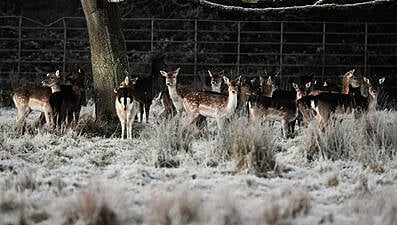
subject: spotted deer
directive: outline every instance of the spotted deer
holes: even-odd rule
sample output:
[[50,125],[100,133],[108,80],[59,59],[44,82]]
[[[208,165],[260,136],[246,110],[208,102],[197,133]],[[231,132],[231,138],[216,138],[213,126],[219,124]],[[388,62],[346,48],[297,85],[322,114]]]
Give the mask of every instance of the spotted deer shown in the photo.
[[320,93],[319,95],[309,97],[311,106],[315,110],[316,114],[316,119],[320,125],[324,125],[330,118],[333,113],[345,113],[354,112],[371,111],[376,109],[377,100],[378,92],[379,91],[377,86],[383,84],[385,79],[383,78],[379,79],[376,84],[371,84],[368,78],[364,77],[363,82],[361,85],[361,94],[353,94],[331,93]]
[[222,81],[223,83],[224,70],[223,70],[219,72],[213,73],[209,70],[208,71],[209,75],[211,79],[211,91],[220,93],[221,91]]
[[223,126],[224,120],[231,117],[235,113],[237,106],[237,97],[239,89],[240,83],[240,77],[234,80],[229,80],[225,75],[223,78],[225,83],[228,85],[228,95],[220,93],[204,91],[194,91],[187,94],[183,99],[183,106],[186,112],[186,118],[185,125],[189,125],[199,117],[199,116],[215,118],[216,119],[219,130],[221,130]]
[[132,139],[132,130],[135,117],[139,110],[140,106],[135,92],[134,87],[138,78],[135,78],[130,80],[127,75],[121,84],[114,89],[114,91],[116,96],[115,101],[115,107],[117,115],[121,124],[122,133],[121,134],[121,138],[124,139],[126,133],[128,139]]
[[[45,121],[47,126],[51,126],[53,123],[53,109],[50,103],[50,97],[52,93],[60,91],[60,87],[59,83],[50,88],[48,87],[20,87],[13,90],[12,95],[12,99],[17,110],[17,126],[22,126],[25,122],[27,116],[33,111],[39,111],[44,113]],[[54,73],[48,73],[46,77],[59,77],[59,69]]]
[[293,83],[296,93],[295,99],[279,98],[275,98],[258,95],[251,95],[248,101],[249,116],[251,121],[257,122],[263,119],[266,120],[271,120],[280,121],[282,126],[282,132],[284,138],[288,138],[290,131],[289,124],[297,119],[298,113],[296,101],[302,97],[307,87],[310,86],[310,82],[303,87]]

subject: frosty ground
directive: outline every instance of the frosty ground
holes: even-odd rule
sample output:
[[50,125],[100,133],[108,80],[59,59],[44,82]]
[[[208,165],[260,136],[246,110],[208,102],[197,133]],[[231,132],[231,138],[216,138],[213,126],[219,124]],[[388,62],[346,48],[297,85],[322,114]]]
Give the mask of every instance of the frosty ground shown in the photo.
[[[171,128],[153,123],[141,126],[133,140],[119,140],[119,129],[110,137],[96,136],[70,129],[62,133],[40,129],[23,135],[14,130],[16,114],[15,108],[1,108],[0,113],[0,224],[212,224],[216,225],[233,224],[397,224],[397,163],[395,159],[397,132],[397,113],[384,111],[375,113],[372,118],[380,119],[376,129],[388,129],[379,136],[387,141],[376,144],[364,159],[360,146],[354,145],[348,151],[350,156],[345,159],[338,157],[332,160],[319,156],[309,161],[306,152],[310,133],[302,127],[295,138],[284,140],[281,136],[279,127],[270,128],[276,165],[274,171],[269,171],[263,176],[257,176],[248,168],[236,169],[236,157],[226,157],[217,134],[213,132],[206,136],[192,135],[188,151],[175,152],[169,155],[178,159],[177,168],[159,167],[159,153],[170,140],[164,131]],[[339,138],[356,138],[361,129],[354,122],[346,125],[351,129],[341,129],[347,133],[341,134]],[[29,123],[39,114],[32,114]],[[362,142],[363,150],[367,144]]]

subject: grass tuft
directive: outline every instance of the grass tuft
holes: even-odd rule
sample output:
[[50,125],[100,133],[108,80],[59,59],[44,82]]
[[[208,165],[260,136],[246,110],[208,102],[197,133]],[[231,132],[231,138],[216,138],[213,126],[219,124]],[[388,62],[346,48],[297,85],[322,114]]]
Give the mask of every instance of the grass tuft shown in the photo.
[[245,117],[240,117],[240,118],[232,120],[219,135],[219,141],[217,147],[220,151],[224,152],[226,156],[231,155],[234,160],[237,171],[245,171],[259,176],[263,176],[268,172],[274,170],[275,166],[274,150],[275,148],[274,137],[271,133],[270,128],[264,125],[251,123]]

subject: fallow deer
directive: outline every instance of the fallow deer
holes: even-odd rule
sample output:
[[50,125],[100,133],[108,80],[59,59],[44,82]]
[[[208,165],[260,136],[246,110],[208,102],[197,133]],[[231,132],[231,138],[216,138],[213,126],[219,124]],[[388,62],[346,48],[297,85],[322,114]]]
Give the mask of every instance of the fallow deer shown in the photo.
[[221,91],[222,81],[223,83],[224,70],[223,70],[219,72],[213,73],[209,70],[208,71],[209,75],[211,79],[211,91],[220,93]]
[[260,76],[260,82],[259,80],[260,85],[261,95],[267,97],[272,97],[273,93],[274,89],[275,91],[275,86],[273,81],[272,80],[271,76],[268,76],[268,78],[263,78],[265,77]]
[[240,77],[235,80],[229,80],[225,75],[223,78],[225,83],[228,85],[228,95],[220,93],[204,91],[196,91],[188,93],[183,99],[183,106],[185,110],[187,115],[185,124],[188,125],[195,121],[199,116],[215,118],[217,122],[218,128],[221,130],[225,119],[230,118],[234,114],[237,107],[237,97],[240,84]]
[[160,78],[161,78],[160,74],[160,70],[165,69],[166,65],[164,61],[164,55],[159,55],[153,57],[151,68],[151,74],[147,77],[138,78],[135,88],[138,100],[141,102],[140,107],[140,123],[143,119],[143,114],[145,111],[146,123],[147,123],[149,119],[149,114],[150,106],[154,98],[160,93],[162,89],[160,83],[161,83]]
[[298,114],[297,106],[296,101],[304,95],[305,95],[304,91],[310,86],[310,81],[303,88],[293,82],[293,85],[296,91],[296,95],[295,99],[277,98],[255,95],[250,96],[248,101],[248,105],[250,120],[256,122],[260,121],[262,119],[269,120],[273,120],[280,121],[282,126],[282,130],[284,138],[288,137],[290,132],[294,132],[289,129],[289,124],[293,122],[297,118]]
[[[368,79],[364,77],[364,82],[361,86],[361,94],[355,94],[329,93],[320,93],[319,95],[310,97],[310,102],[311,106],[316,112],[316,119],[320,125],[324,125],[329,119],[332,113],[336,113],[340,112],[342,113],[353,112],[370,111],[375,110],[377,101],[378,90],[377,89],[377,84],[373,85],[371,83]],[[382,85],[385,79],[383,78],[378,80],[378,85]]]
[[[78,122],[80,113],[82,105],[86,105],[85,88],[85,74],[83,70],[77,65],[73,71],[66,75],[66,80],[71,84],[65,85],[60,85],[60,89],[61,91],[51,94],[50,99],[50,103],[55,115],[56,121],[56,125],[60,126],[64,122],[69,125],[72,122]],[[48,77],[44,79],[53,79],[52,81],[42,82],[43,86],[48,86],[48,84],[57,80],[56,83],[61,84],[61,78],[53,76]],[[43,122],[43,112],[38,120]],[[48,83],[47,85],[44,83]]]
[[183,98],[189,93],[193,91],[195,91],[195,89],[179,84],[177,84],[177,78],[180,68],[179,68],[174,71],[167,72],[163,71],[159,71],[165,78],[166,84],[168,88],[169,95],[177,112],[177,115],[182,115],[183,109],[184,111],[183,102]]
[[[27,116],[33,111],[39,111],[44,113],[45,120],[47,126],[53,125],[53,110],[50,103],[50,98],[52,91],[56,92],[61,90],[59,86],[54,86],[53,90],[47,87],[30,87],[32,88],[24,87],[20,87],[13,90],[12,95],[12,99],[17,109],[17,126],[22,126],[24,123]],[[59,76],[59,70],[54,73],[48,74],[46,76]]]
[[135,117],[139,110],[139,103],[137,100],[135,92],[134,87],[138,78],[136,78],[129,80],[128,75],[123,82],[119,86],[114,89],[115,95],[116,93],[115,104],[116,112],[121,124],[122,131],[121,138],[123,139],[125,136],[125,131],[127,135],[127,139],[132,139],[132,132],[133,124]]

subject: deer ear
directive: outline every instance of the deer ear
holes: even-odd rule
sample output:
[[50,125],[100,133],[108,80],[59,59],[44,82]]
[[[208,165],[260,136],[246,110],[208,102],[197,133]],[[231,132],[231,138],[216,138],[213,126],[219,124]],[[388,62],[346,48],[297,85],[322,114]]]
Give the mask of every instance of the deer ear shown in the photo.
[[115,87],[117,88],[114,88],[114,93],[116,93],[117,94],[119,87]]
[[181,67],[177,68],[174,72],[174,75],[177,76],[179,72],[180,68]]
[[48,72],[46,76],[48,77],[50,74]]
[[129,83],[129,78],[127,75],[124,80],[125,85],[127,85],[128,87]]
[[308,90],[309,87],[310,89],[311,83],[312,82],[308,82],[308,84],[307,82],[305,86]]
[[260,83],[262,83],[264,79],[263,76],[261,76],[259,77]]
[[379,79],[379,83],[380,85],[384,83],[385,79],[385,77],[383,77]]
[[363,78],[363,79],[365,83],[370,84],[370,82],[368,78],[366,77]]
[[81,74],[81,70],[82,69],[78,68],[78,73]]
[[272,84],[272,80],[270,75],[267,80],[267,84],[270,85]]
[[59,71],[58,69],[55,73],[56,76],[59,77]]
[[163,71],[160,71],[160,73],[162,76],[167,77],[167,72]]
[[226,84],[230,83],[229,82],[229,78],[228,78],[225,76],[223,76],[223,79]]
[[292,85],[294,89],[298,89],[299,87],[296,83],[292,83]]
[[133,84],[137,84],[136,83],[139,77],[137,77],[130,80]]
[[212,79],[213,76],[210,70],[208,70],[209,75]]

